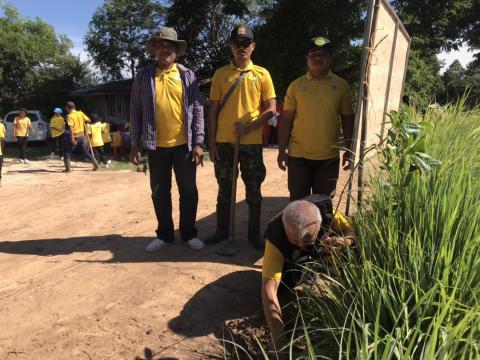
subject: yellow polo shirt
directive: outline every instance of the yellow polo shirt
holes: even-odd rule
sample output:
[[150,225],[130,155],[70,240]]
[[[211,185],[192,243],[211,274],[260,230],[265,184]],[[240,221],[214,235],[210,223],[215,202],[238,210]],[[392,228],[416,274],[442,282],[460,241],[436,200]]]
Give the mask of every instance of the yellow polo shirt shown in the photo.
[[30,125],[31,127],[31,120],[27,117],[19,118],[18,116],[14,118],[14,120],[15,136],[22,137],[28,136],[28,131]]
[[155,104],[156,126],[156,147],[170,147],[182,145],[187,143],[187,136],[185,127],[183,121],[183,88],[179,70],[175,63],[171,70],[166,71],[156,70],[155,83],[155,87],[156,99]]
[[54,138],[59,136],[63,134],[65,130],[65,126],[64,119],[62,116],[58,115],[59,116],[55,115],[50,119],[50,126],[53,139]]
[[2,150],[2,142],[5,137],[6,133],[6,129],[4,125],[5,124],[0,123],[0,156],[3,155]]
[[[262,102],[275,98],[276,96],[272,80],[268,70],[262,67],[256,66],[251,61],[245,70],[249,73],[243,78],[241,82],[229,98],[219,113],[216,137],[216,142],[220,142],[235,143],[234,126],[235,122],[240,122],[249,123],[257,120],[261,112]],[[219,69],[215,73],[212,80],[210,95],[210,100],[215,101],[221,101],[242,71],[232,63]],[[241,144],[262,144],[262,126],[241,137]]]
[[85,128],[85,123],[90,121],[90,120],[82,111],[78,110],[73,110],[72,112],[67,115],[67,121],[69,125],[73,131],[73,134],[82,133],[84,132]]
[[102,137],[104,144],[112,142],[112,139],[110,133],[110,124],[108,123],[102,123]]
[[353,115],[350,89],[347,82],[330,71],[323,79],[317,80],[308,73],[293,81],[288,88],[284,103],[284,110],[294,110],[295,114],[288,151],[289,156],[298,157],[314,160],[324,160],[338,157],[339,153],[338,143],[341,125],[339,115]]
[[[284,257],[281,251],[267,239],[265,247],[264,259],[263,260],[262,276],[267,279],[274,279],[280,281],[282,277],[282,274],[284,262]],[[331,227],[333,231],[339,234],[343,233],[352,228],[352,226],[349,220],[345,216],[342,212],[338,211],[334,211],[334,216]]]
[[88,134],[91,135],[91,145],[92,147],[96,147],[103,146],[104,144],[102,136],[102,130],[103,124],[99,122],[95,122],[97,123],[89,124],[87,126],[88,130]]

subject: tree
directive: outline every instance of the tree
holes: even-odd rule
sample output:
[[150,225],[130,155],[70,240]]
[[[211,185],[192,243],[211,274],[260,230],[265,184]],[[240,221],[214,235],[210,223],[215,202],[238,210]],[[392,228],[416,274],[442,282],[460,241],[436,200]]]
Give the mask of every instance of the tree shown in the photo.
[[148,60],[144,50],[146,43],[153,32],[164,22],[165,7],[153,0],[139,0],[135,1],[125,0],[106,0],[104,4],[96,10],[90,23],[88,31],[84,38],[88,51],[94,62],[102,72],[102,78],[118,80],[123,78],[126,72],[133,78],[137,68],[143,66]]
[[38,18],[34,20],[23,18],[13,6],[3,5],[4,16],[0,18],[0,94],[0,111],[3,113],[19,106],[34,107],[51,112],[53,107],[58,105],[65,101],[69,91],[77,86],[85,84],[91,81],[91,75],[86,64],[82,62],[70,53],[72,42],[65,36],[56,34],[54,28]]
[[168,10],[167,19],[167,25],[175,28],[183,39],[187,40],[188,44],[187,54],[183,61],[185,65],[200,73],[210,74],[217,68],[226,64],[229,60],[229,55],[226,45],[231,29],[237,24],[241,23],[253,26],[258,22],[260,13],[265,7],[274,2],[267,0],[173,0]]
[[353,83],[358,82],[361,54],[360,41],[363,37],[364,23],[364,16],[366,9],[366,2],[361,0],[353,1],[345,1],[329,0],[319,1],[277,0],[272,7],[264,11],[265,23],[257,27],[257,48],[254,54],[255,59],[259,64],[264,66],[271,72],[279,99],[283,97],[290,82],[306,72],[306,61],[305,57],[309,38],[323,34],[331,39],[334,50],[334,71]]

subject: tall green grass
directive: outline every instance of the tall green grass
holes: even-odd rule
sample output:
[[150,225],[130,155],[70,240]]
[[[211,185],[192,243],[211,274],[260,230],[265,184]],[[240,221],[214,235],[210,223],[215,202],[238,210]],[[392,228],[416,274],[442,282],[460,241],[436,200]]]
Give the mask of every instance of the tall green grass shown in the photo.
[[[424,131],[407,150],[398,151],[394,145],[390,152],[382,152],[384,163],[383,170],[376,172],[370,180],[371,193],[365,205],[353,217],[357,234],[357,250],[336,259],[336,267],[330,267],[319,290],[308,293],[301,303],[305,323],[311,331],[323,329],[323,335],[314,335],[313,344],[325,338],[332,339],[338,350],[333,357],[343,359],[480,359],[480,110],[464,111],[461,102],[454,107],[429,112],[422,117],[412,112],[404,112],[400,123],[410,122],[419,124]],[[417,163],[425,158],[414,149],[419,146],[434,158],[442,161],[440,166],[432,167],[427,163]]]

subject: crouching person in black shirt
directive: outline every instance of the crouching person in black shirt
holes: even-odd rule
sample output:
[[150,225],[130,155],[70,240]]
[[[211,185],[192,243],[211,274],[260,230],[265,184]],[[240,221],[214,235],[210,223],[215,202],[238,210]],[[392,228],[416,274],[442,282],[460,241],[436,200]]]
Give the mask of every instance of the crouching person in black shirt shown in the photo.
[[265,317],[270,329],[276,351],[280,349],[286,342],[281,307],[277,294],[283,289],[288,288],[293,289],[298,282],[302,273],[300,265],[315,256],[319,251],[316,246],[327,252],[334,248],[352,245],[351,236],[353,232],[350,222],[341,212],[333,210],[331,198],[326,195],[312,195],[303,199],[292,202],[280,213],[271,220],[265,233],[266,244],[263,263],[262,278],[262,300]]

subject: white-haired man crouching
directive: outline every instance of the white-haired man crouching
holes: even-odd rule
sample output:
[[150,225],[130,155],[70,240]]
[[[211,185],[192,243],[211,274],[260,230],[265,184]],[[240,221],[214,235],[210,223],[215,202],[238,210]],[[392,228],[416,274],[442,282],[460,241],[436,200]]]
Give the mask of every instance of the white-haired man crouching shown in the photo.
[[278,297],[279,290],[293,288],[299,280],[301,270],[298,264],[318,253],[317,245],[327,251],[333,247],[351,245],[353,232],[350,222],[341,212],[333,210],[331,198],[326,195],[312,195],[303,199],[292,202],[280,213],[271,220],[265,233],[266,243],[262,274],[262,300],[265,317],[270,329],[275,348],[279,350],[285,344],[284,329],[281,307]]

